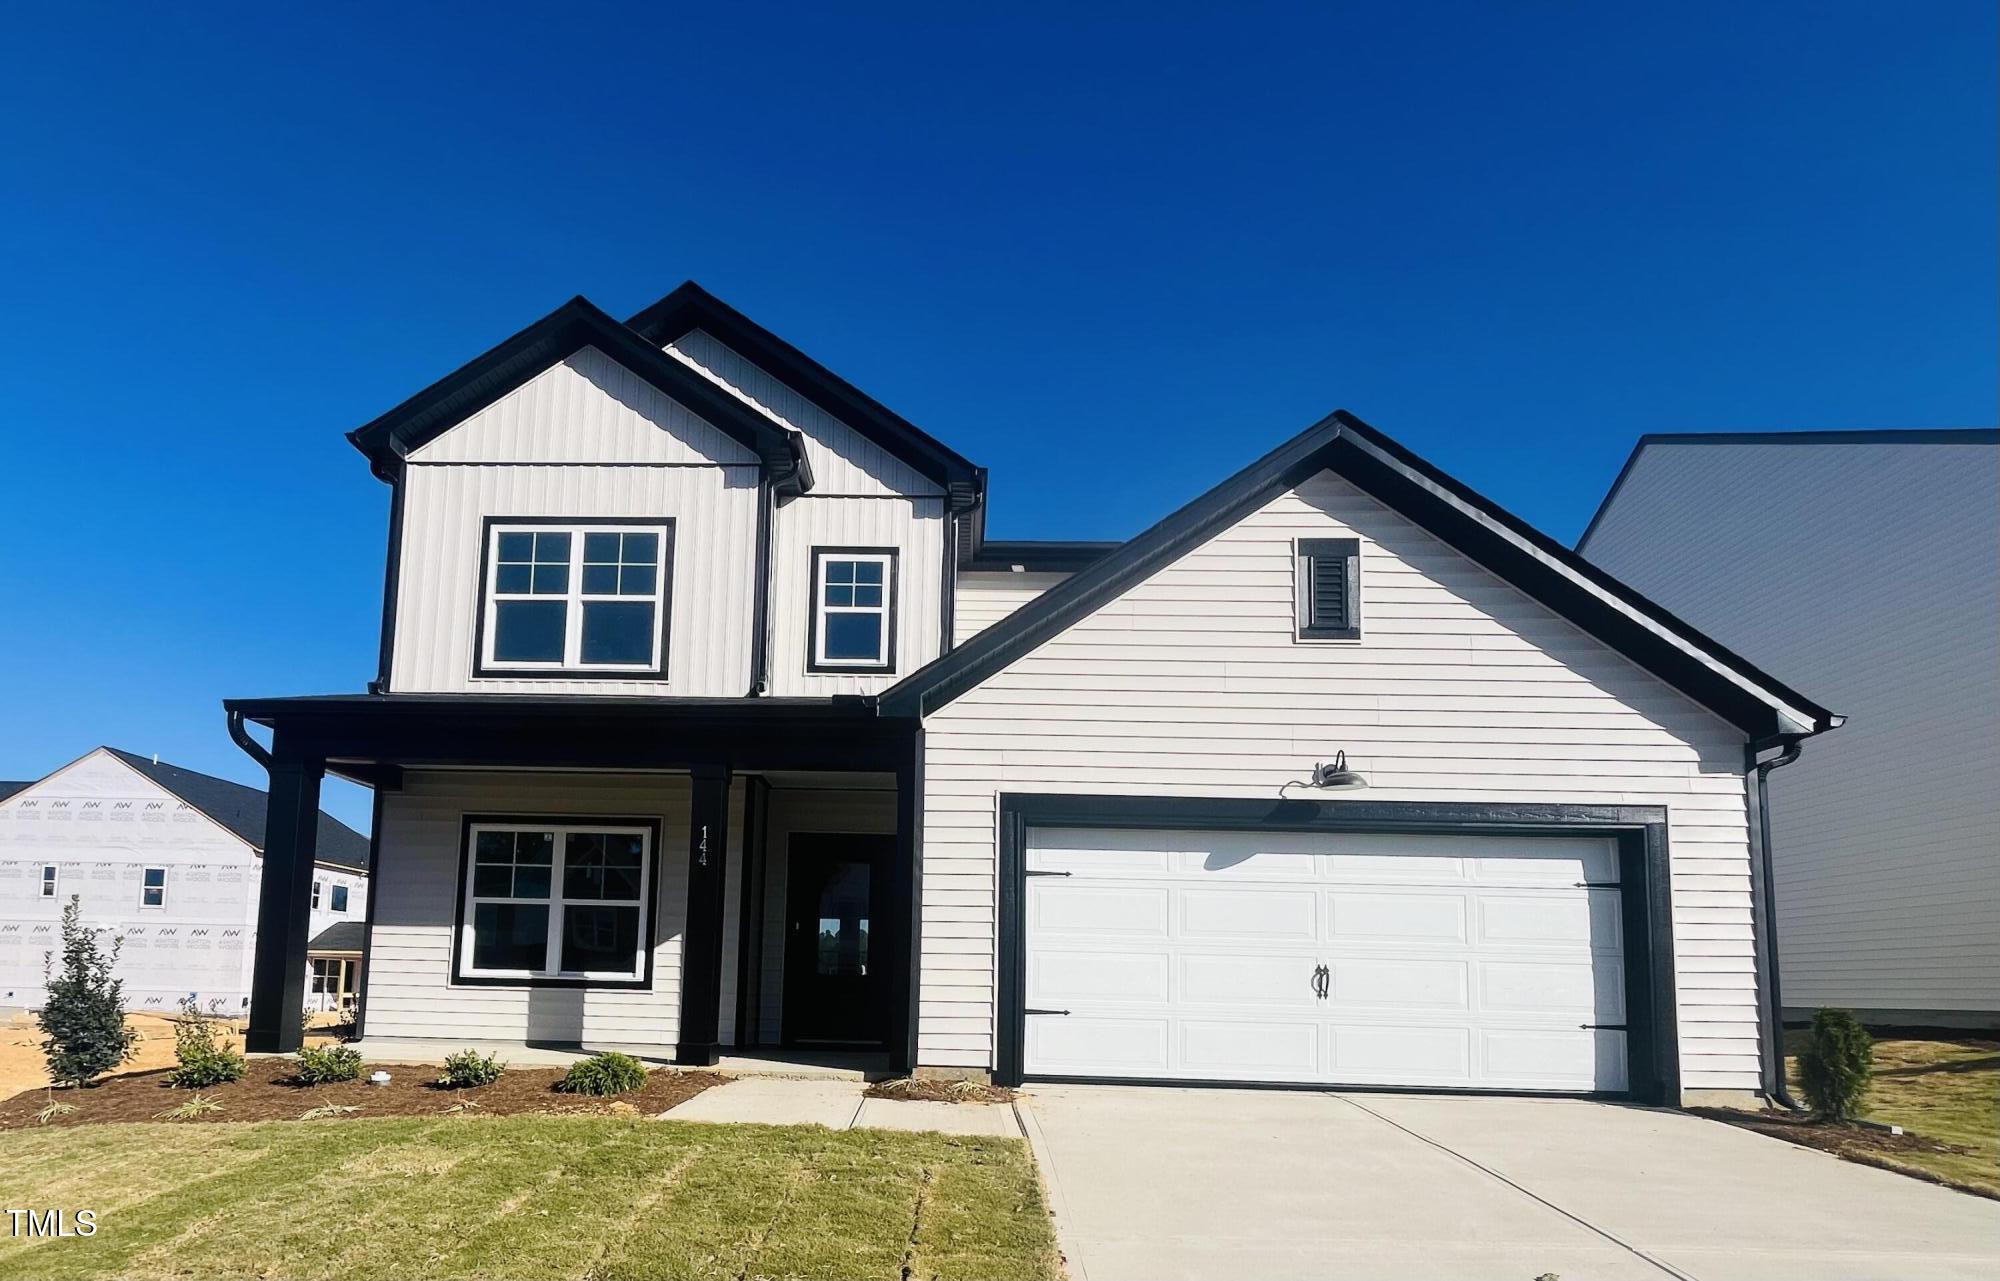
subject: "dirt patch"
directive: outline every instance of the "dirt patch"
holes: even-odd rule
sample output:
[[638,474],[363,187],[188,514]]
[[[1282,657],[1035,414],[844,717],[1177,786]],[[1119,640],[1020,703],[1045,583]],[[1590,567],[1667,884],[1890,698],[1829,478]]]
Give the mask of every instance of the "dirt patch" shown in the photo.
[[872,1083],[865,1092],[866,1096],[876,1098],[954,1103],[997,1104],[1011,1102],[1015,1096],[1012,1089],[974,1081],[948,1081],[910,1078],[899,1078]]
[[1924,1157],[1942,1154],[1966,1155],[1975,1149],[1910,1133],[1896,1134],[1866,1126],[1833,1122],[1781,1112],[1755,1112],[1722,1108],[1692,1108],[1692,1113],[1855,1161],[1998,1201],[2000,1194],[1990,1189],[1945,1177],[1916,1164]]
[[382,1065],[393,1076],[389,1084],[377,1087],[361,1081],[307,1087],[294,1084],[292,1059],[253,1059],[243,1080],[198,1091],[171,1089],[161,1071],[122,1074],[83,1089],[29,1090],[0,1103],[0,1131],[41,1126],[37,1116],[52,1100],[76,1109],[53,1117],[46,1124],[56,1126],[153,1120],[198,1093],[220,1105],[219,1109],[189,1119],[187,1123],[292,1120],[315,1108],[356,1108],[354,1112],[332,1114],[361,1117],[486,1114],[658,1114],[727,1079],[714,1073],[654,1070],[640,1090],[606,1098],[561,1094],[552,1088],[564,1071],[554,1068],[511,1068],[494,1084],[465,1090],[446,1090],[431,1085],[441,1070],[437,1065]]
[[[0,1099],[48,1084],[45,1053],[42,1048],[44,1035],[34,1015],[23,1012],[0,1024]],[[135,1013],[127,1015],[126,1025],[138,1034],[134,1057],[121,1066],[121,1072],[130,1073],[171,1066],[175,1063],[175,1017],[156,1013]],[[318,1015],[308,1038],[308,1044],[331,1044],[350,1029],[335,1015]],[[219,1020],[218,1043],[243,1050],[243,1020]]]

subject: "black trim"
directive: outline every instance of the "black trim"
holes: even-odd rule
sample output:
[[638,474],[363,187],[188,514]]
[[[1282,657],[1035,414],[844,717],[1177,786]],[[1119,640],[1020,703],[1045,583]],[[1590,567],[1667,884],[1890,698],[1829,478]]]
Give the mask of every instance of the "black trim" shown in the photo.
[[954,646],[956,605],[958,517],[948,512],[945,516],[940,588],[939,655],[948,654]]
[[310,915],[309,892],[316,868],[315,853],[320,818],[319,798],[326,765],[278,734],[270,753],[268,798],[256,922],[249,1019],[244,1046],[250,1053],[292,1053],[300,1049]]
[[[1295,540],[1295,589],[1297,593],[1297,637],[1302,640],[1353,640],[1361,637],[1359,540],[1355,538],[1311,538]],[[1323,614],[1313,586],[1317,560],[1338,558],[1342,563],[1339,608]]]
[[984,472],[970,461],[870,397],[816,361],[690,280],[630,318],[625,326],[654,348],[667,346],[695,329],[703,330],[834,417],[945,488],[949,510],[960,511],[979,504],[984,494]]
[[1119,549],[1124,544],[1113,541],[1020,540],[984,540],[960,558],[960,568],[966,572],[1012,572],[1017,565],[1022,572],[1076,572],[1089,568]]
[[999,869],[996,1082],[1009,1086],[1022,1083],[1025,1022],[1025,904],[1027,833],[1034,826],[1167,830],[1249,830],[1539,836],[1604,835],[1618,843],[1625,955],[1628,1089],[1619,1096],[1654,1103],[1677,1103],[1679,1081],[1667,813],[1664,807],[1506,803],[1351,801],[1330,802],[1080,794],[1003,794],[999,796]]
[[380,888],[377,875],[379,869],[384,807],[384,790],[378,787],[372,790],[371,815],[366,881],[367,903],[362,924],[363,931],[357,978],[354,1029],[353,1036],[357,1041],[365,1035],[368,976],[372,945],[372,937]]
[[1566,619],[1753,736],[1786,729],[1780,705],[1812,719],[1811,733],[1834,727],[1839,719],[1473,491],[1446,476],[1345,411],[1337,411],[1177,511],[1090,568],[1083,570],[880,695],[881,706],[896,715],[929,715],[1243,517],[1267,500],[1324,470],[1340,475]]
[[[480,532],[478,592],[472,642],[472,678],[608,681],[629,680],[667,682],[670,678],[670,641],[675,585],[672,577],[677,536],[675,516],[618,517],[490,516],[483,517]],[[494,534],[496,526],[545,526],[568,529],[631,526],[663,531],[659,562],[660,588],[658,605],[659,659],[658,669],[638,670],[591,665],[566,666],[557,668],[511,668],[484,664],[483,645],[489,602],[489,575],[494,556]]]
[[408,455],[584,347],[592,346],[758,455],[765,470],[782,491],[796,493],[811,489],[812,479],[798,435],[747,402],[732,395],[579,296],[347,436],[349,441],[368,458],[377,477],[389,479]]
[[892,1071],[905,1075],[915,1071],[918,1061],[924,831],[923,826],[925,787],[923,728],[914,729],[896,766],[897,787],[896,852],[890,863],[889,919],[894,929],[890,950],[888,1041]]
[[749,692],[751,696],[761,696],[768,692],[770,685],[772,558],[773,528],[775,516],[775,494],[767,478],[760,478],[757,501],[758,505],[753,590],[752,646],[752,686]]
[[[657,817],[623,817],[581,813],[564,815],[462,814],[450,974],[447,987],[575,988],[651,991],[661,903],[660,849],[661,823]],[[462,974],[469,861],[471,854],[471,830],[474,825],[517,825],[525,830],[537,827],[644,827],[649,833],[646,899],[640,903],[646,914],[641,933],[644,939],[642,975],[633,979],[467,976]],[[559,887],[552,882],[550,907],[561,901]]]
[[739,877],[738,932],[734,1044],[751,1048],[762,1044],[760,1023],[764,926],[762,907],[767,889],[768,868],[765,861],[768,827],[769,782],[760,775],[750,775],[745,782],[743,831],[740,842],[743,865]]
[[406,477],[399,467],[389,480],[392,489],[389,527],[385,558],[383,605],[378,656],[378,676],[370,690],[374,692],[386,692],[391,688],[395,626],[397,620]]
[[[815,674],[892,674],[896,668],[896,641],[899,618],[898,591],[899,549],[891,546],[814,546],[811,550],[809,584],[810,597],[806,632],[805,671]],[[884,661],[878,664],[820,662],[817,645],[823,602],[821,588],[821,564],[823,560],[845,556],[886,557],[884,627]]]
[[1843,430],[1783,432],[1646,433],[1639,438],[1574,546],[1580,555],[1629,477],[1643,449],[1654,444],[1727,445],[1746,444],[2000,444],[2000,429],[1914,429],[1910,430]]
[[732,775],[726,766],[705,763],[691,770],[687,871],[683,923],[676,1063],[708,1067],[719,1060],[720,991],[723,962],[722,945],[729,843],[729,799]]

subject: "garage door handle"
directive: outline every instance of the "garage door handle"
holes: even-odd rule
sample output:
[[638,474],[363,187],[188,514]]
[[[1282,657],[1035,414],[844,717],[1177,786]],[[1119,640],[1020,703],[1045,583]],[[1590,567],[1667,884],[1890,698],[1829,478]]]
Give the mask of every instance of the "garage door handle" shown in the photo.
[[1067,1016],[1071,1013],[1070,1010],[1026,1008],[1023,1012],[1028,1015],[1046,1015]]
[[1601,1024],[1585,1023],[1579,1025],[1581,1030],[1613,1030],[1626,1031],[1629,1027],[1625,1024]]
[[1322,964],[1315,968],[1311,980],[1311,986],[1317,998],[1323,999],[1327,997],[1330,985],[1330,971],[1326,965]]

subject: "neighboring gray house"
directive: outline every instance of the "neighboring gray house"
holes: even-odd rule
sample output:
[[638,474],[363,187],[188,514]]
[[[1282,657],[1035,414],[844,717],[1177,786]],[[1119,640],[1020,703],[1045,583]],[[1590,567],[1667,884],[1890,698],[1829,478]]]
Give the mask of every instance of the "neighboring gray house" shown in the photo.
[[1661,1100],[1753,1093],[1768,1084],[1752,888],[1751,761],[1831,727],[1838,717],[1703,637],[1349,414],[1331,414],[1125,544],[1005,542],[985,537],[987,472],[692,283],[623,323],[578,298],[349,436],[391,492],[382,643],[369,692],[227,700],[231,732],[273,779],[250,1048],[293,1047],[317,788],[329,772],[376,788],[375,904],[366,945],[366,1042],[572,1042],[701,1064],[742,1049],[860,1049],[897,1070],[996,1077],[1302,1083],[1595,1093]]
[[[0,784],[0,1006],[39,1007],[45,998],[44,959],[59,948],[59,917],[73,896],[79,899],[85,923],[124,936],[117,968],[130,1009],[171,1011],[185,995],[227,1014],[240,1015],[248,1005],[267,798],[260,790],[102,746],[38,781]],[[367,839],[322,814],[317,861],[310,879],[310,919],[315,933],[365,918]],[[351,952],[314,946],[302,1005],[333,1010],[354,987],[359,958]]]
[[1642,438],[1577,547],[1581,554],[1777,675],[1831,700],[1852,718],[1847,726],[1770,780],[1783,999],[1794,1014],[1819,1006],[1850,1007],[1875,1023],[2000,1027],[2000,431],[1963,430],[1651,435]]

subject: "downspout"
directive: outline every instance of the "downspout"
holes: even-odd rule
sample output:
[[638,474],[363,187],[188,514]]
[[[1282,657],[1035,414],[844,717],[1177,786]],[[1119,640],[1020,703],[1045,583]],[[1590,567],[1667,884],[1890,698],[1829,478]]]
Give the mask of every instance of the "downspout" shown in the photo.
[[759,480],[755,553],[752,631],[752,681],[749,695],[756,698],[768,695],[770,688],[770,628],[771,566],[775,499],[774,486],[767,475]]
[[273,758],[267,750],[250,736],[245,727],[244,718],[240,711],[230,710],[226,713],[229,737],[254,761],[268,772],[273,763]]
[[1758,813],[1752,832],[1757,844],[1757,871],[1762,893],[1759,936],[1765,961],[1764,984],[1768,1006],[1763,1024],[1763,1041],[1769,1097],[1779,1105],[1797,1114],[1811,1111],[1791,1096],[1786,1078],[1783,1044],[1782,1003],[1777,924],[1776,893],[1772,847],[1768,781],[1770,772],[1796,761],[1802,752],[1802,738],[1792,737],[1784,741],[1780,755],[1761,762],[1756,758],[1770,740],[1753,741],[1747,748],[1747,761],[1754,776],[1753,797]]

